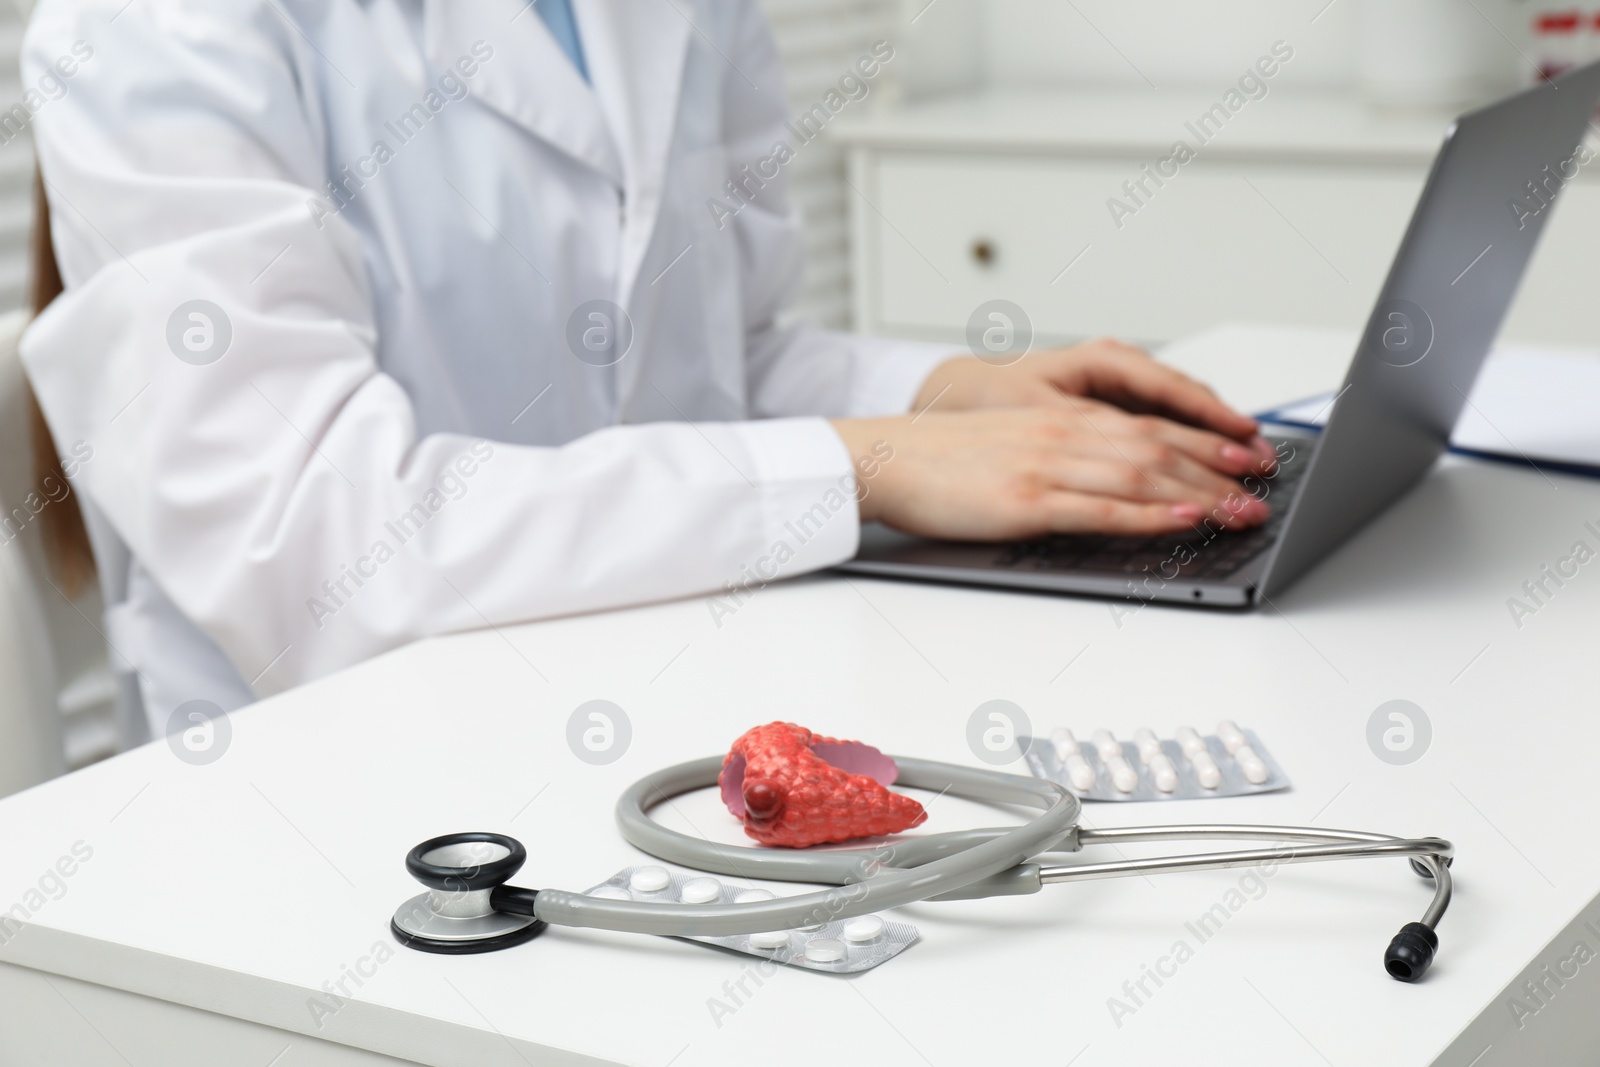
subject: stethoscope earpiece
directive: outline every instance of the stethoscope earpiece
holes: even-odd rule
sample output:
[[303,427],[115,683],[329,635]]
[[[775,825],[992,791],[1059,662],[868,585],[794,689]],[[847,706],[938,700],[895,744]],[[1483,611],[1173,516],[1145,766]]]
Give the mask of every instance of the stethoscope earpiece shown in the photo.
[[1403,927],[1392,940],[1385,952],[1385,969],[1389,975],[1399,981],[1414,982],[1421,978],[1431,965],[1439,943],[1437,935],[1433,929],[1421,922],[1412,922]]
[[429,891],[406,901],[391,919],[391,932],[401,944],[417,950],[446,954],[466,954],[492,951],[526,942],[545,930],[547,924],[532,915],[536,892],[504,884],[524,865],[527,855],[523,844],[507,835],[469,831],[432,838],[414,847],[406,856],[405,867]]

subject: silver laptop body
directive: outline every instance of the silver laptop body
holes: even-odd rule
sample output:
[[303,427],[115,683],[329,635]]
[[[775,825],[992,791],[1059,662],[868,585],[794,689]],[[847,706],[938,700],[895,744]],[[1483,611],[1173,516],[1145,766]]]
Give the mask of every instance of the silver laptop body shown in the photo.
[[875,575],[1216,606],[1246,607],[1289,586],[1419,481],[1443,452],[1524,275],[1555,200],[1588,152],[1580,149],[1600,102],[1600,63],[1595,63],[1462,116],[1448,130],[1322,434],[1273,434],[1283,458],[1278,476],[1244,486],[1273,505],[1273,518],[1259,530],[1231,534],[1207,519],[1186,535],[1145,538],[1059,536],[1016,544],[949,543],[913,538],[874,524],[863,529],[859,554],[841,569]]

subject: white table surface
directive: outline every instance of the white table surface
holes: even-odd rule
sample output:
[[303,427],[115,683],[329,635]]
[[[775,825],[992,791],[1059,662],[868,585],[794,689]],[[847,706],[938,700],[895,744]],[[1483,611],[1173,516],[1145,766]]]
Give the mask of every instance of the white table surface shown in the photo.
[[[1105,602],[823,576],[765,589],[717,626],[703,600],[692,600],[423,642],[237,713],[228,752],[212,766],[188,766],[159,742],[0,802],[0,906],[17,899],[78,840],[94,853],[0,955],[0,961],[183,1004],[313,1037],[439,1065],[611,1062],[642,1065],[796,1063],[832,1058],[941,1066],[1011,1059],[1086,1067],[1131,1063],[1430,1064],[1481,1013],[1485,1019],[1442,1062],[1519,1063],[1520,1036],[1506,1036],[1502,988],[1600,892],[1600,851],[1591,845],[1600,564],[1585,569],[1518,630],[1505,601],[1600,519],[1600,483],[1449,458],[1413,493],[1267,610],[1242,614],[1153,607],[1117,621]],[[922,941],[889,965],[853,979],[782,970],[720,1021],[707,1004],[741,975],[745,959],[673,940],[562,930],[495,955],[443,957],[396,949],[342,1010],[316,1025],[306,1000],[387,937],[388,916],[417,889],[401,862],[414,842],[450,830],[491,829],[521,837],[532,856],[518,884],[583,889],[640,858],[617,837],[610,811],[619,792],[645,770],[721,751],[748,726],[780,718],[908,754],[966,762],[965,723],[977,704],[1000,697],[1022,704],[1038,729],[1209,726],[1228,715],[1257,730],[1295,783],[1289,792],[1252,798],[1090,808],[1092,825],[1195,821],[1304,823],[1453,839],[1458,897],[1441,926],[1441,956],[1425,982],[1401,986],[1382,973],[1382,947],[1426,906],[1430,890],[1398,861],[1284,867],[1205,944],[1185,927],[1241,883],[1236,871],[1048,887],[1039,896],[909,907],[896,915],[921,927]],[[1350,347],[1347,337],[1223,329],[1169,353],[1251,409],[1335,385]],[[594,697],[618,702],[633,722],[632,748],[610,767],[582,764],[564,743],[568,714]],[[1366,747],[1366,720],[1381,702],[1414,700],[1433,720],[1432,749],[1409,767],[1385,765]],[[1182,938],[1195,954],[1119,1027],[1107,1003]],[[676,826],[739,842],[738,830],[707,791],[662,816]],[[77,1012],[4,1019],[6,1030],[85,1024],[118,1041],[80,1002]],[[996,816],[946,798],[931,807],[934,827],[983,824]],[[1600,977],[1584,975],[1559,992],[1561,1006],[1595,1005]]]

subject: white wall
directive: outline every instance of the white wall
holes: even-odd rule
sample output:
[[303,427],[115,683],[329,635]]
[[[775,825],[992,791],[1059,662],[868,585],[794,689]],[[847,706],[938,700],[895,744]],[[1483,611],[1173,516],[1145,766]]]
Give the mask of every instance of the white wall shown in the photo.
[[[875,41],[894,38],[897,0],[760,0],[773,26],[784,66],[791,114],[802,114],[821,100],[861,56],[869,54]],[[830,327],[844,327],[849,317],[848,193],[842,148],[824,141],[799,152],[787,170],[791,196],[805,217],[805,285],[792,311],[793,317],[813,319]],[[887,86],[887,72],[872,90]]]
[[1231,81],[1279,38],[1296,47],[1296,58],[1283,75],[1305,85],[1347,84],[1353,81],[1355,57],[1355,2],[1338,0],[1313,25],[1309,20],[1327,0],[1072,0],[989,0],[985,5],[985,64],[990,84],[1003,87],[1087,83],[1141,86],[1147,78],[1159,88]]
[[[1232,79],[1275,41],[1283,38],[1296,48],[1296,58],[1283,81],[1311,91],[1354,87],[1358,77],[1364,9],[1407,5],[1410,0],[1152,0],[939,0],[902,0],[907,35],[917,47],[916,70],[902,72],[913,95],[976,88],[1010,89],[1094,85],[1170,88],[1208,87]],[[1528,52],[1525,27],[1538,0],[1459,0],[1452,31],[1472,38],[1484,59],[1486,80],[1502,85],[1527,80],[1528,67],[1518,51]]]

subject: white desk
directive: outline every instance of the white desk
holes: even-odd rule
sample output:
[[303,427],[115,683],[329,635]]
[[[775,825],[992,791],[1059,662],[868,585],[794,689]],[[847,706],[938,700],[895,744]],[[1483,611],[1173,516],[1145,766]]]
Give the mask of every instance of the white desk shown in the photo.
[[[704,602],[690,601],[425,642],[237,714],[231,748],[212,766],[190,767],[156,744],[0,802],[0,902],[14,902],[80,840],[94,852],[0,952],[0,1064],[433,1064],[457,1067],[614,1062],[642,1065],[797,1063],[833,1058],[942,1067],[1007,1059],[1056,1064],[1490,1065],[1573,1062],[1578,1041],[1596,1047],[1600,962],[1583,964],[1518,1031],[1503,991],[1529,965],[1554,964],[1600,936],[1571,924],[1600,914],[1600,853],[1590,842],[1600,721],[1592,712],[1600,570],[1587,568],[1517,631],[1504,602],[1600,518],[1600,484],[1454,460],[1268,611],[1240,615],[1152,607],[1118,625],[1104,602],[823,577],[766,589],[717,628]],[[854,979],[781,970],[717,1025],[707,1004],[740,978],[745,959],[677,941],[561,930],[497,955],[442,958],[390,947],[387,918],[417,888],[401,865],[411,844],[444,831],[493,828],[522,838],[533,856],[519,883],[583,889],[638,858],[614,833],[611,804],[643,770],[719,751],[748,726],[781,717],[906,753],[963,761],[969,712],[997,696],[1021,703],[1039,728],[1210,725],[1227,714],[1258,730],[1295,782],[1292,792],[1248,799],[1091,809],[1096,825],[1198,820],[1301,823],[1449,837],[1458,845],[1458,887],[1433,973],[1412,987],[1381,972],[1383,945],[1427,904],[1428,890],[1399,862],[1284,867],[1203,945],[1185,927],[1241,883],[1239,871],[1051,887],[1039,896],[903,908],[924,939],[898,961]],[[1250,407],[1333,384],[1348,347],[1336,338],[1217,334],[1172,353]],[[569,712],[597,696],[622,704],[633,720],[632,750],[609,767],[582,764],[563,741]],[[1370,712],[1394,697],[1416,701],[1433,719],[1432,749],[1407,768],[1380,763],[1364,740]],[[1106,1004],[1182,938],[1195,953],[1118,1028]],[[380,943],[389,950],[352,999],[318,1026],[307,1001]],[[664,816],[733,842],[740,837],[708,792]],[[985,818],[948,799],[933,808],[939,826]],[[1272,385],[1247,385],[1265,367]]]

